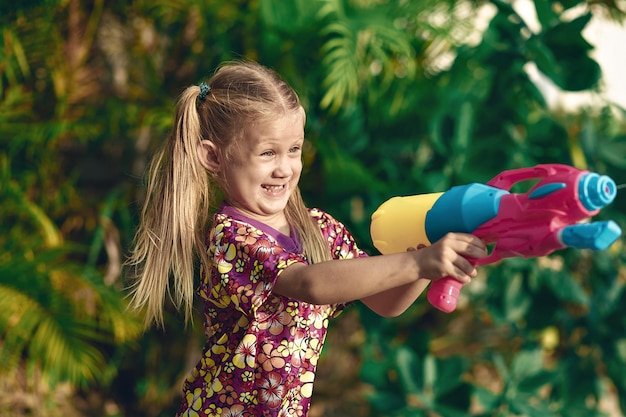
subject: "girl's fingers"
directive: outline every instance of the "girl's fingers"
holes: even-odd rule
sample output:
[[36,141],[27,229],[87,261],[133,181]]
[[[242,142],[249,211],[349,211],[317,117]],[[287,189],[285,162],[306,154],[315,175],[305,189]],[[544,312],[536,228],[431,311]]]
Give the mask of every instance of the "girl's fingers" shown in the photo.
[[487,250],[485,243],[481,240],[472,235],[459,234],[459,241],[462,242],[465,246],[461,248],[461,247],[458,248],[458,252],[466,256],[473,258],[479,258],[484,257],[488,255]]
[[460,255],[454,263],[454,267],[457,272],[457,276],[455,277],[463,282],[468,283],[471,279],[477,275],[477,271],[475,267],[468,260],[461,256]]
[[473,277],[477,276],[477,271],[475,267],[467,258],[479,258],[487,256],[487,252],[486,245],[481,240],[470,234],[458,233],[449,233],[440,240],[427,248],[426,252],[420,252],[421,247],[413,248],[407,248],[407,251],[412,252],[416,251],[421,253],[416,254],[420,258],[424,268],[423,273],[425,277],[432,279],[438,279],[445,276],[449,276],[464,283],[469,283]]

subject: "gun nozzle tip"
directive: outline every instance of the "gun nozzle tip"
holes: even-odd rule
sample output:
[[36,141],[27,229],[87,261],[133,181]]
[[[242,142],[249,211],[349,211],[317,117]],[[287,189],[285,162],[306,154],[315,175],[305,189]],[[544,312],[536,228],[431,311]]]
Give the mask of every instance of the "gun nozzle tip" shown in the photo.
[[611,203],[614,199],[616,195],[617,187],[614,181],[609,177],[605,175],[601,175],[594,173],[587,173],[581,180],[579,190],[580,199],[584,206],[591,211],[600,209]]

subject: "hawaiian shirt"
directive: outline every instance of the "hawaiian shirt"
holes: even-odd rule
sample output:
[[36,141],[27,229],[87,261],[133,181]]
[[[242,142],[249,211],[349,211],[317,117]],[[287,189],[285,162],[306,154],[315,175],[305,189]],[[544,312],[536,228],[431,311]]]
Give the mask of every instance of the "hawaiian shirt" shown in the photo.
[[[315,305],[273,293],[275,282],[286,267],[296,262],[308,264],[298,238],[287,236],[262,223],[246,217],[230,206],[224,206],[214,217],[213,225],[207,236],[208,252],[212,265],[208,273],[201,271],[200,295],[205,301],[205,332],[208,339],[201,359],[185,382],[183,399],[177,416],[306,416],[309,409],[317,363],[326,335],[329,319],[336,317],[346,305]],[[316,221],[335,259],[343,259],[368,256],[356,246],[352,236],[342,224],[320,209],[310,209],[309,213]]]

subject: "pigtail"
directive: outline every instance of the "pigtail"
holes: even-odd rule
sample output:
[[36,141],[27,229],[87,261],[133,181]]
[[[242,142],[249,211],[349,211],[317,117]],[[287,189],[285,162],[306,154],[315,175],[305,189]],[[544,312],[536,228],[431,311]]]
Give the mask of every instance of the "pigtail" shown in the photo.
[[199,87],[193,86],[185,89],[178,102],[174,129],[165,145],[155,156],[148,169],[147,196],[142,210],[140,223],[136,234],[133,248],[127,264],[133,267],[136,279],[133,285],[131,306],[136,309],[146,308],[145,323],[147,327],[153,322],[163,327],[163,311],[166,294],[171,298],[175,306],[183,309],[186,321],[192,317],[194,293],[194,266],[197,259],[207,268],[209,262],[204,243],[204,229],[207,224],[213,189],[207,172],[198,160],[196,148],[202,137],[198,111],[196,105]]

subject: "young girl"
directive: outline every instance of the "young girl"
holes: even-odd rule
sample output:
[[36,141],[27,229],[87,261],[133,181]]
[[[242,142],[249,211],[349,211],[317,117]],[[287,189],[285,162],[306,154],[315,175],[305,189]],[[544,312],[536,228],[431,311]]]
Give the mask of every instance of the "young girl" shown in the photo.
[[[398,254],[368,257],[357,245],[345,227],[323,210],[305,208],[298,187],[302,166],[305,113],[294,90],[273,71],[253,62],[236,62],[223,65],[206,84],[188,87],[179,99],[173,134],[150,166],[147,196],[130,261],[138,273],[133,290],[133,307],[146,310],[146,323],[163,324],[163,302],[168,293],[189,319],[194,296],[194,260],[201,259],[199,294],[204,302],[206,344],[199,362],[186,381],[178,416],[307,416],[316,368],[330,318],[336,317],[348,303],[358,299],[381,316],[398,316],[414,302],[431,280],[450,276],[467,283],[477,272],[465,258],[487,256],[482,241],[469,234],[449,234],[431,246]],[[215,214],[207,235],[209,212],[219,188],[225,199]]]

